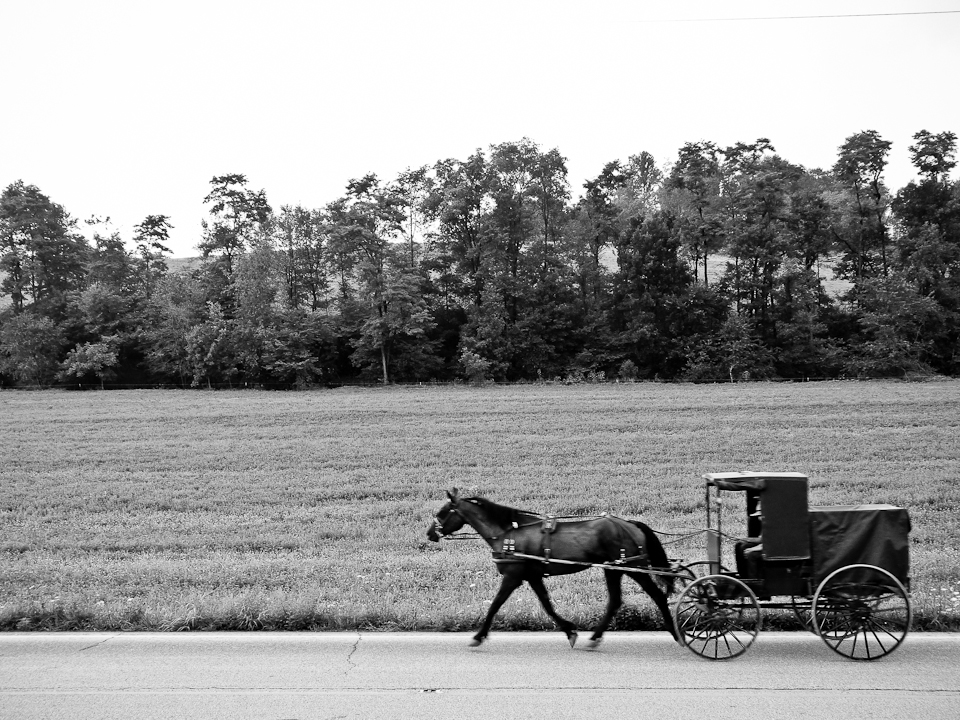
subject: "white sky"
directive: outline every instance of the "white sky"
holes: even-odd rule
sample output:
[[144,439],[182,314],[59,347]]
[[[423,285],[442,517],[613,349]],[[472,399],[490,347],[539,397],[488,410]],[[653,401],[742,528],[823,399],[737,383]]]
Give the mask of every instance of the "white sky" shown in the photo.
[[557,147],[567,159],[573,195],[608,162],[647,150],[661,163],[672,160],[684,141],[711,140],[722,146],[768,136],[782,157],[810,168],[831,166],[846,136],[873,128],[893,144],[886,180],[896,190],[914,177],[906,150],[917,130],[960,132],[960,14],[732,21],[741,18],[960,10],[960,0],[653,1],[483,0],[212,1],[0,0],[0,189],[19,179],[35,185],[79,219],[109,215],[126,241],[146,214],[171,215],[174,256],[194,255],[211,177],[228,173],[246,173],[251,189],[264,189],[275,211],[285,203],[319,207],[341,196],[348,180],[372,171],[388,181],[402,170],[527,136],[546,149]]

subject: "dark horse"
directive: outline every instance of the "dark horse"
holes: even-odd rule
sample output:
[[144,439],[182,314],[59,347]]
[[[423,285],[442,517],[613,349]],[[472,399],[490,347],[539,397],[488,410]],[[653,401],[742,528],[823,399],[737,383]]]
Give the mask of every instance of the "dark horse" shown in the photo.
[[[622,603],[621,578],[628,573],[649,595],[660,610],[667,628],[676,639],[666,597],[673,590],[673,577],[664,576],[665,593],[648,573],[623,572],[618,567],[651,567],[667,570],[669,563],[663,547],[654,532],[642,523],[607,515],[594,519],[558,522],[553,518],[500,505],[478,497],[461,498],[455,489],[448,493],[449,501],[438,512],[427,534],[432,542],[470,525],[490,545],[502,582],[480,629],[473,638],[472,646],[480,645],[487,637],[493,618],[510,595],[525,581],[531,586],[546,612],[565,633],[572,648],[577,638],[575,624],[556,614],[543,580],[544,575],[562,575],[580,572],[595,564],[616,563],[604,571],[608,594],[608,604],[605,614],[593,632],[591,643],[596,646]],[[518,553],[535,557],[529,558],[517,557]]]

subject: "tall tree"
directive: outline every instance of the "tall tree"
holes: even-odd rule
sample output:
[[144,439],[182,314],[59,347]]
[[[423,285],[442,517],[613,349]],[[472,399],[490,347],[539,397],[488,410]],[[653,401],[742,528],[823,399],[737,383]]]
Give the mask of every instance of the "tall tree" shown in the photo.
[[225,312],[231,313],[234,305],[231,288],[233,280],[236,259],[248,249],[256,233],[262,232],[272,213],[264,191],[253,191],[247,187],[247,177],[242,174],[228,174],[211,178],[212,189],[203,201],[209,206],[211,222],[202,221],[203,237],[198,246],[203,258],[208,261],[205,268],[211,287],[211,298],[225,305]]
[[710,254],[719,250],[723,241],[721,226],[722,222],[720,196],[721,182],[719,148],[712,142],[687,143],[679,150],[678,157],[665,183],[667,191],[665,198],[668,206],[681,220],[681,236],[694,262],[695,275],[702,259],[704,284],[709,285],[708,259]]
[[138,276],[144,295],[148,298],[152,295],[158,282],[169,271],[165,255],[173,255],[169,245],[169,231],[174,228],[169,221],[169,217],[165,215],[148,215],[141,223],[134,227],[134,241],[137,253],[136,263]]
[[10,296],[15,312],[22,312],[27,302],[45,305],[59,312],[66,301],[66,294],[83,286],[85,279],[84,265],[90,248],[85,239],[74,231],[74,223],[61,205],[54,203],[35,186],[18,181],[6,187],[0,199],[0,269],[5,273],[0,286],[0,294]]
[[359,290],[356,308],[360,313],[357,319],[353,361],[360,367],[369,367],[372,354],[378,362],[381,380],[386,384],[391,381],[391,367],[395,367],[407,341],[413,339],[413,348],[424,338],[429,319],[422,297],[419,274],[405,263],[405,254],[391,241],[400,236],[404,217],[400,200],[394,188],[384,186],[374,174],[348,182],[347,195],[328,206],[327,211],[330,223],[330,244],[332,251],[354,259],[355,276],[354,280]]
[[465,161],[450,159],[437,162],[433,170],[436,178],[423,204],[425,214],[437,227],[428,240],[430,258],[442,275],[441,267],[449,268],[453,271],[445,283],[456,298],[477,306],[482,303],[485,279],[493,263],[495,245],[489,226],[489,213],[492,203],[490,196],[492,181],[488,163],[482,151],[478,150]]
[[844,277],[855,282],[867,277],[885,276],[889,270],[888,247],[888,232],[886,216],[889,205],[889,195],[883,181],[883,175],[892,143],[883,139],[877,131],[869,130],[852,135],[840,146],[838,158],[833,169],[835,175],[848,194],[848,204],[844,226],[837,236],[844,250],[838,270]]

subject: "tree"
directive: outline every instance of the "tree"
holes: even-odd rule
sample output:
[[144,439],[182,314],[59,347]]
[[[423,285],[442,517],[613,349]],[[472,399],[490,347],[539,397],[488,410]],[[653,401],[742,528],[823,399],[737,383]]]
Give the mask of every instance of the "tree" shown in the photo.
[[900,376],[911,372],[928,373],[932,371],[927,357],[932,344],[928,335],[930,328],[939,324],[941,310],[933,299],[919,294],[915,285],[895,274],[884,278],[875,278],[863,281],[860,286],[859,316],[860,336],[851,349],[847,363],[847,371],[860,376]]
[[630,359],[644,376],[675,376],[683,366],[682,350],[686,333],[683,327],[688,317],[687,302],[695,279],[688,264],[681,258],[681,246],[677,220],[672,214],[661,211],[646,219],[634,218],[629,229],[617,244],[618,270],[615,279],[615,301],[610,313],[612,327],[617,334],[621,358]]
[[94,374],[100,381],[101,389],[104,389],[104,380],[116,378],[115,367],[118,363],[118,337],[108,336],[95,343],[86,343],[77,346],[69,352],[61,367],[61,371],[58,377],[65,379],[71,377],[81,378],[89,374]]
[[892,204],[896,232],[898,269],[905,280],[915,287],[920,296],[934,300],[940,306],[936,324],[925,328],[926,339],[930,344],[926,355],[931,366],[942,372],[955,373],[960,367],[960,358],[956,349],[960,343],[960,181],[950,181],[949,172],[955,168],[956,136],[952,131],[934,135],[924,130],[914,135],[916,144],[909,147],[913,162],[920,176],[919,181],[912,181],[899,191]]
[[751,318],[762,339],[769,342],[773,333],[772,314],[777,275],[782,262],[790,253],[791,239],[787,226],[789,210],[789,184],[802,174],[802,170],[771,154],[775,150],[767,139],[762,138],[751,144],[739,143],[725,150],[723,168],[726,251],[733,259],[724,276],[724,282],[731,290],[738,314]]
[[426,198],[430,192],[432,183],[428,176],[429,166],[423,166],[415,169],[408,169],[400,174],[394,184],[394,191],[397,197],[399,206],[404,215],[404,219],[401,225],[401,234],[407,246],[409,267],[414,268],[417,262],[418,238],[422,236],[426,219],[424,205]]
[[86,241],[73,231],[73,222],[62,206],[54,203],[35,186],[18,181],[6,188],[0,198],[0,269],[4,274],[0,287],[0,295],[10,295],[15,313],[23,312],[27,301],[41,305],[56,313],[62,313],[67,294],[82,287],[85,280],[84,266],[89,250]]
[[148,369],[161,379],[172,379],[185,388],[192,379],[191,348],[191,330],[202,321],[206,310],[204,290],[196,280],[187,274],[173,274],[162,277],[148,303],[144,315],[143,338],[145,349],[145,363]]
[[667,191],[665,200],[671,211],[681,219],[680,231],[683,241],[693,259],[695,276],[702,258],[704,285],[708,285],[708,256],[719,249],[722,244],[720,205],[721,180],[718,147],[712,142],[685,143],[678,153],[678,158],[665,183]]
[[285,300],[288,308],[309,307],[313,312],[327,305],[330,285],[329,270],[330,261],[327,255],[327,220],[321,210],[309,210],[299,205],[295,207],[283,205],[274,225],[278,246],[283,255],[281,268],[283,279]]
[[247,177],[241,174],[229,174],[215,177],[211,181],[212,189],[203,202],[210,206],[211,222],[202,221],[203,238],[198,245],[204,259],[209,261],[206,268],[212,299],[225,305],[226,311],[233,312],[232,286],[236,259],[245,253],[257,232],[262,232],[272,213],[263,190],[254,191],[247,188]]
[[886,221],[889,199],[883,180],[883,174],[892,142],[883,140],[877,131],[869,130],[850,136],[839,149],[839,157],[832,171],[848,194],[844,225],[837,237],[844,250],[838,270],[842,276],[855,282],[864,278],[887,274],[889,267],[887,254],[888,232]]
[[190,328],[186,335],[186,348],[191,376],[191,386],[198,387],[206,380],[207,388],[211,387],[213,382],[227,382],[231,384],[239,371],[235,340],[235,322],[228,318],[218,303],[208,301],[206,316],[203,321]]
[[148,215],[141,223],[134,227],[134,241],[138,255],[135,261],[136,271],[144,297],[149,298],[153,293],[159,281],[169,271],[165,256],[173,253],[168,246],[169,240],[169,231],[174,228],[169,222],[169,217],[165,215]]
[[428,250],[431,260],[437,265],[444,265],[452,270],[452,276],[459,279],[455,282],[451,281],[446,285],[456,297],[478,306],[482,301],[485,279],[492,264],[495,244],[489,226],[489,213],[492,203],[490,196],[492,181],[487,161],[482,151],[478,150],[464,162],[451,159],[440,161],[433,166],[436,179],[423,203],[425,216],[439,227],[428,239]]
[[915,144],[908,148],[912,163],[917,169],[924,181],[941,182],[946,180],[950,172],[956,165],[955,157],[957,137],[956,133],[948,132],[933,134],[924,129],[914,135]]
[[45,386],[50,384],[55,380],[61,352],[67,341],[62,330],[52,319],[27,310],[13,316],[7,316],[0,327],[0,371],[22,384]]
[[684,376],[690,380],[716,380],[727,379],[732,382],[770,377],[774,375],[774,357],[755,332],[752,322],[748,319],[734,315],[727,319],[720,329],[711,335],[699,338],[690,345],[688,353],[689,360]]
[[407,265],[404,254],[392,240],[400,236],[403,217],[401,202],[393,188],[383,186],[374,174],[348,182],[347,195],[328,206],[327,211],[330,222],[330,249],[350,259],[359,293],[357,302],[349,307],[359,312],[355,327],[356,337],[353,341],[355,351],[351,359],[358,367],[368,367],[373,363],[379,364],[381,380],[390,383],[391,371],[405,353],[422,351],[430,321],[422,295],[420,275]]

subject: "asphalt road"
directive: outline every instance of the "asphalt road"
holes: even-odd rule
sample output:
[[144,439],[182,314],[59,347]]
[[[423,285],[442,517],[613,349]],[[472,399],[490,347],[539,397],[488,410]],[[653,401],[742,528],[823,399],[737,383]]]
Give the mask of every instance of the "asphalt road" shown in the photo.
[[0,719],[23,720],[43,718],[151,720],[160,718],[288,720],[314,718],[433,718],[503,720],[514,718],[654,718],[658,720],[812,718],[819,719],[960,718],[960,634],[911,634],[894,654],[872,663],[852,662],[834,654],[815,636],[801,633],[762,633],[746,655],[728,662],[708,662],[677,646],[665,633],[610,633],[598,650],[570,649],[561,633],[495,633],[481,649],[469,649],[467,634],[379,633],[42,634],[0,633]]

